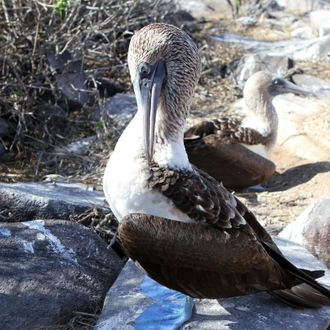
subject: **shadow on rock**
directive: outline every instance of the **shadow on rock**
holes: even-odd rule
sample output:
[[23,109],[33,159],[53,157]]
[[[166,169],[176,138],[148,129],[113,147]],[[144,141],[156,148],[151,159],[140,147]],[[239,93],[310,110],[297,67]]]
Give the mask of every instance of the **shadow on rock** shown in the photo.
[[282,173],[282,174],[277,172],[272,175],[268,180],[263,183],[263,186],[268,190],[273,192],[278,191],[284,191],[309,181],[315,176],[320,173],[330,172],[330,162],[317,162],[315,163],[305,164],[291,168]]

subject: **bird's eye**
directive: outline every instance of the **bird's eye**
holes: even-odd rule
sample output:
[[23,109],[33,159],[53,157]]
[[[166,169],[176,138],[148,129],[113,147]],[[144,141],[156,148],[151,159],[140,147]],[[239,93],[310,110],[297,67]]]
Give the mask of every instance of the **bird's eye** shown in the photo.
[[275,78],[273,81],[273,85],[279,85],[280,83],[279,79]]
[[149,74],[150,72],[150,65],[148,63],[144,62],[140,64],[139,69],[140,75],[145,76]]

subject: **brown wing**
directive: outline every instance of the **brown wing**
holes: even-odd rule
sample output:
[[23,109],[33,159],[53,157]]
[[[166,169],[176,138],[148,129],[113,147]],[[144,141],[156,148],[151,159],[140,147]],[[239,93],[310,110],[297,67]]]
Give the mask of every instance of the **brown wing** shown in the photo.
[[222,119],[215,119],[212,121],[204,121],[190,128],[185,132],[184,137],[186,141],[198,138],[202,138],[208,135],[217,134],[219,138],[223,140],[224,143],[231,144],[235,142],[251,145],[260,144],[264,143],[265,137],[261,135],[258,131],[250,128],[241,126],[242,122],[236,119],[220,118]]
[[[267,291],[291,306],[298,307],[318,308],[324,305],[330,305],[330,292],[313,279],[323,275],[320,271],[306,273],[293,265],[280,254],[274,242],[268,242],[268,233],[261,233],[266,239],[265,244],[259,240],[248,224],[239,229],[230,229],[222,230],[216,227],[173,221],[164,218],[143,214],[130,214],[121,220],[118,227],[120,238],[127,253],[147,275],[163,285],[193,297],[206,298],[221,298]],[[252,224],[257,230],[260,225]],[[247,217],[253,216],[251,212]]]
[[202,122],[188,129],[184,134],[184,139],[187,140],[191,140],[201,138],[207,135],[213,134],[216,132],[217,128],[215,125],[213,121],[202,121]]
[[200,169],[206,172],[220,182],[227,188],[243,188],[259,184],[267,179],[275,173],[276,167],[274,163],[267,159],[251,151],[238,143],[233,143],[229,144],[216,134],[211,134],[203,137],[189,140],[185,140],[185,146],[190,162]]
[[264,181],[274,174],[276,169],[275,164],[269,160],[251,151],[240,144],[241,143],[252,145],[261,143],[264,138],[256,131],[241,127],[241,121],[223,118],[211,121],[204,121],[190,128],[185,132],[184,139],[185,146],[190,162],[200,169],[206,172],[220,182],[227,188],[242,188],[252,186],[260,183]]
[[282,289],[293,286],[293,280],[266,252],[249,226],[244,226],[240,230],[234,229],[221,230],[213,226],[207,226],[199,224],[194,225],[177,221],[170,221],[163,218],[142,214],[130,214],[119,222],[119,230],[120,238],[128,254],[142,269],[148,275],[163,285],[193,297],[206,298],[218,298],[249,294],[264,291]]

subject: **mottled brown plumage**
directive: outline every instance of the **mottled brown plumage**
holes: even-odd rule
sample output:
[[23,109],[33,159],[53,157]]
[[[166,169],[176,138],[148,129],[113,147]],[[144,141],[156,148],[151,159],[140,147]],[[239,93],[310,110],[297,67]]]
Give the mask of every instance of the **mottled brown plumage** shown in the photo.
[[148,181],[149,188],[158,190],[171,200],[176,207],[187,215],[196,222],[215,225],[221,228],[230,228],[245,224],[245,220],[237,210],[237,204],[233,195],[210,176],[200,171],[189,171],[185,170],[177,171],[161,168],[154,163],[151,168],[151,175]]
[[183,145],[183,132],[194,86],[198,79],[201,64],[196,47],[189,36],[176,27],[165,24],[152,24],[140,30],[133,38],[129,51],[129,65],[138,105],[138,112],[121,137],[109,161],[104,178],[104,191],[111,208],[119,221],[119,234],[124,247],[128,254],[147,274],[160,283],[194,297],[207,298],[216,298],[255,293],[261,291],[268,291],[292,305],[315,307],[330,303],[330,292],[313,279],[322,273],[305,272],[298,269],[285,259],[271,238],[246,207],[213,178],[190,165]]
[[261,156],[238,143],[238,138],[246,143],[254,141],[254,144],[261,143],[262,136],[257,131],[245,128],[238,128],[241,122],[237,120],[217,119],[211,121],[204,121],[192,127],[186,131],[184,140],[187,153],[190,161],[198,168],[208,173],[228,189],[243,188],[259,184],[265,181],[275,173],[276,167],[274,163],[266,158]]

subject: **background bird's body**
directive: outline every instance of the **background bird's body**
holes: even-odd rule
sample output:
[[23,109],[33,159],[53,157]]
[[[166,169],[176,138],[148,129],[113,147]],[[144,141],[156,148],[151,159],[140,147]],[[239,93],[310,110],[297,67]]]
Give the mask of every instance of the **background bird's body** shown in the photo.
[[312,93],[265,71],[259,71],[251,76],[247,81],[244,88],[244,99],[248,112],[247,117],[242,120],[231,118],[214,119],[210,121],[204,121],[188,129],[184,135],[186,148],[190,161],[197,167],[213,176],[227,188],[243,188],[258,184],[264,181],[274,174],[276,168],[274,163],[267,159],[271,154],[276,144],[278,128],[278,118],[276,110],[272,103],[274,95],[291,92],[297,94],[311,95]]

